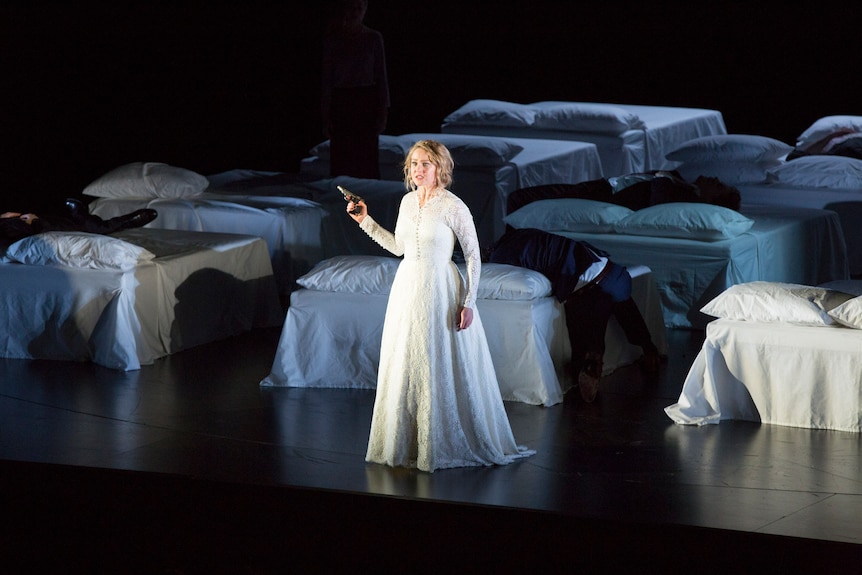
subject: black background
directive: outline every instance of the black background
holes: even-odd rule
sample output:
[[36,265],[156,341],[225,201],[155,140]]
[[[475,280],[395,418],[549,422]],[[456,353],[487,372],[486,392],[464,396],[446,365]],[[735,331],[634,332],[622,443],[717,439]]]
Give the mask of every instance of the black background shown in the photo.
[[[160,161],[206,174],[237,168],[295,172],[308,149],[322,139],[318,108],[320,39],[329,2],[249,2],[209,5],[197,2],[104,4],[11,1],[0,6],[2,93],[0,120],[3,209],[34,209],[77,194],[94,178],[121,164],[134,161]],[[564,100],[699,107],[721,110],[729,132],[767,135],[791,143],[816,118],[834,114],[862,115],[857,87],[862,54],[858,48],[860,8],[818,3],[799,6],[738,2],[670,6],[639,2],[578,3],[535,0],[512,6],[496,2],[445,1],[424,3],[371,0],[366,23],[382,32],[386,46],[392,103],[387,134],[438,130],[444,116],[472,98],[492,98],[522,102]]]

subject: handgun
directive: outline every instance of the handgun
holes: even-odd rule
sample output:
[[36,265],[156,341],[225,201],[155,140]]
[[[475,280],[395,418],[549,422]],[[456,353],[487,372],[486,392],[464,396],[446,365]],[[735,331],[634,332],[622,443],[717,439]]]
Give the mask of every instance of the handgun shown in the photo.
[[351,192],[347,189],[339,185],[337,185],[338,190],[341,192],[345,200],[349,202],[353,202],[355,206],[353,210],[350,211],[350,213],[356,215],[361,213],[362,208],[357,204],[363,200],[361,197]]

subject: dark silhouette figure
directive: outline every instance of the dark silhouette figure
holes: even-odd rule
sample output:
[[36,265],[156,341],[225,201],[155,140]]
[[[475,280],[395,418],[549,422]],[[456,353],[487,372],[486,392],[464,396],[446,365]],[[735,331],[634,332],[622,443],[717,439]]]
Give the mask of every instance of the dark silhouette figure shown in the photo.
[[330,141],[330,176],[344,175],[363,178],[378,179],[380,175],[378,160],[378,136],[385,130],[390,103],[383,37],[379,32],[368,27],[363,23],[368,5],[367,0],[339,0],[323,44],[322,95],[321,106],[324,134]]

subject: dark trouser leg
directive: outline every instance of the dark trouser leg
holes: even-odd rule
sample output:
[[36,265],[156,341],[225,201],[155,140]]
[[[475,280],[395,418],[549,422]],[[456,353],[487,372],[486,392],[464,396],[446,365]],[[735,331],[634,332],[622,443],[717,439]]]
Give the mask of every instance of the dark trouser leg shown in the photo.
[[598,390],[603,368],[604,343],[607,324],[614,307],[613,297],[598,286],[591,286],[582,290],[566,302],[566,318],[572,346],[572,362],[573,370],[577,375],[579,392],[583,400],[590,403],[595,399]]
[[614,304],[613,313],[624,332],[629,343],[642,347],[645,354],[658,354],[658,350],[652,341],[650,332],[636,304],[632,298]]
[[125,228],[125,224],[121,218],[113,218],[105,220],[98,216],[94,215],[89,215],[84,217],[80,223],[81,231],[90,233],[107,235]]
[[123,224],[120,218],[113,218],[109,220],[104,220],[100,217],[86,212],[80,213],[75,213],[68,210],[63,214],[50,214],[43,216],[48,228],[52,231],[74,231],[98,234],[108,234],[119,230],[123,228]]
[[592,352],[603,355],[605,347],[605,334],[608,322],[614,307],[613,299],[608,293],[595,286],[585,288],[584,293],[579,292],[565,301],[564,306],[566,313],[566,323],[571,343],[573,367],[576,373],[581,370],[586,352]]
[[125,229],[143,226],[153,220],[157,215],[154,209],[143,209],[105,220],[94,214],[70,215],[63,215],[51,214],[39,217],[43,222],[44,231],[75,231],[106,235]]

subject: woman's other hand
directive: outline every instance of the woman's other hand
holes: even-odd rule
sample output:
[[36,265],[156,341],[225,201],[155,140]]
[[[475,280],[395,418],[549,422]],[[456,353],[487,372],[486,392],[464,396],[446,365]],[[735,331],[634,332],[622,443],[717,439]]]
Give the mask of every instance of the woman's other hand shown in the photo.
[[459,314],[459,321],[457,326],[457,330],[463,330],[468,328],[472,324],[473,318],[473,310],[468,307],[461,307]]

